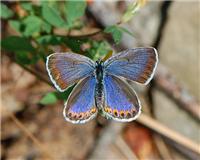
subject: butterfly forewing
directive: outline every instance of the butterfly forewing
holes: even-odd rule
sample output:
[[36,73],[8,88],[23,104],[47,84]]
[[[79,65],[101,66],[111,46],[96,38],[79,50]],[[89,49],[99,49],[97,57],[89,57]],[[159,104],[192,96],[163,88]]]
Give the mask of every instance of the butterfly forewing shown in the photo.
[[129,49],[115,55],[108,59],[105,63],[105,68],[106,72],[110,73],[110,74],[123,77],[130,80],[135,81],[142,84],[146,84],[152,79],[158,60],[157,53],[156,49],[150,47],[148,48],[141,48]]
[[105,107],[104,105],[103,111],[105,114],[107,116],[115,120],[120,121],[126,122],[131,121],[137,118],[137,117],[140,113],[140,103],[135,92],[130,87],[127,83],[120,78],[117,77],[112,75],[106,75],[104,79],[105,102]]
[[75,87],[71,93],[65,105],[64,109],[63,114],[66,120],[73,123],[84,123],[95,117],[95,116],[97,113],[97,109],[95,105],[95,99],[94,101],[95,91],[95,87],[96,81],[94,76],[89,76],[80,81]]
[[47,59],[46,65],[48,73],[55,87],[61,92],[66,90],[67,88],[75,83],[77,83],[79,80],[92,74],[94,70],[95,65],[93,61],[86,57],[78,54],[70,53],[56,53],[48,56]]

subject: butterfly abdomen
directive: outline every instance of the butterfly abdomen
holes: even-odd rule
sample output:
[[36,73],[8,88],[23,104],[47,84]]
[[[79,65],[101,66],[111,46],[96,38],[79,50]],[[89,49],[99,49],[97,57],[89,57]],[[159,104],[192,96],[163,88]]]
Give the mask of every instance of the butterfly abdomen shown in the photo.
[[96,106],[98,109],[102,109],[102,108],[104,105],[104,95],[103,88],[103,84],[104,83],[100,82],[96,84],[95,91],[95,102]]
[[104,87],[103,82],[103,76],[104,78],[103,73],[104,75],[103,66],[103,62],[101,61],[97,61],[96,63],[95,74],[96,80],[95,95],[95,102],[96,106],[98,109],[102,109],[104,101],[104,96],[103,85]]

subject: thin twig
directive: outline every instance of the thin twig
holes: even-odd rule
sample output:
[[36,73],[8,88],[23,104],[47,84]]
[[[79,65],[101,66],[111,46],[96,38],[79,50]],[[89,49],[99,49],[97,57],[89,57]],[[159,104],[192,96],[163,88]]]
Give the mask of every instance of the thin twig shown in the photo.
[[53,87],[53,84],[48,80],[47,76],[43,76],[36,71],[32,69],[29,68],[29,67],[16,63],[19,65],[30,73],[36,76],[36,77],[49,85]]
[[92,33],[85,34],[79,35],[70,35],[70,34],[66,37],[73,38],[85,38],[94,36],[103,32],[103,30],[100,30],[99,28],[99,30]]
[[187,111],[191,114],[197,119],[200,120],[200,112],[199,110],[200,106],[196,99],[181,85],[180,84],[176,79],[168,70],[164,65],[160,64],[159,63],[155,77],[155,82],[156,86],[160,89],[176,102],[180,105],[179,106]]
[[[16,125],[23,131],[26,136],[30,138],[33,142],[42,152],[47,159],[54,159],[52,156],[40,142],[25,126],[24,125],[14,114],[6,109],[5,110],[7,111],[5,112],[8,112],[9,117],[13,120]],[[4,105],[4,109],[5,107]]]
[[153,135],[154,141],[155,139],[155,143],[157,147],[157,148],[162,159],[166,160],[170,160],[174,159],[168,148],[168,147],[165,142],[164,139],[164,137],[159,136],[161,135],[155,134],[157,135]]
[[200,155],[200,145],[197,144],[186,137],[171,129],[165,126],[159,122],[152,118],[144,114],[141,114],[139,118],[136,121],[150,129],[163,136],[177,143],[194,152]]
[[31,68],[16,62],[15,58],[12,56],[14,54],[8,53],[6,52],[5,54],[3,51],[3,54],[7,56],[11,61],[17,64],[30,73],[35,76],[42,81],[53,87],[53,85],[45,74],[44,76],[42,75],[43,73],[40,74],[40,73],[33,69],[31,69]]
[[98,29],[98,30],[90,33],[84,34],[76,35],[69,33],[67,33],[67,34],[63,36],[63,34],[54,33],[55,36],[66,38],[75,38],[79,39],[84,38],[89,38],[98,34],[102,33],[107,34],[102,31],[104,30]]
[[122,136],[118,136],[116,139],[118,140],[114,142],[118,149],[123,153],[126,158],[126,159],[131,160],[138,160],[138,159],[134,153],[133,153],[131,149],[124,140]]

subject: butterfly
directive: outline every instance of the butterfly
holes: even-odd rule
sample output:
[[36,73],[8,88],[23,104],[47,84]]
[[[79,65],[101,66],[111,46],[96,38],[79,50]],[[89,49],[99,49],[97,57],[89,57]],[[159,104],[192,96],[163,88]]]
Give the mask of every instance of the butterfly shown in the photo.
[[99,60],[95,62],[89,58],[79,54],[73,53],[56,53],[52,54],[47,57],[46,66],[48,74],[56,89],[62,92],[66,91],[71,86],[76,85],[73,89],[64,105],[63,113],[65,120],[74,123],[85,123],[92,119],[99,113],[109,119],[124,122],[128,122],[136,119],[139,115],[141,111],[141,104],[134,90],[129,85],[125,80],[130,80],[145,85],[149,83],[153,76],[158,62],[158,57],[156,49],[151,47],[145,48],[140,48],[128,49],[114,55],[109,58],[105,61]]

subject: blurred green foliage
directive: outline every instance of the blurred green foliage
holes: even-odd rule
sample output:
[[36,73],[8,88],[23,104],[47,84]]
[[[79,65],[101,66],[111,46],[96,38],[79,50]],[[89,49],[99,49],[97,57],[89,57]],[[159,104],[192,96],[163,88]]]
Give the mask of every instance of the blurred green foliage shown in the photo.
[[86,2],[84,1],[67,1],[69,2],[65,3],[65,11],[64,9],[65,13],[66,17],[67,17],[68,27],[73,27],[74,24],[76,20],[83,16],[85,12],[86,6]]
[[14,13],[13,14],[12,10],[9,9],[6,5],[2,4],[1,5],[1,18],[6,19],[12,17]]
[[[79,30],[86,26],[85,21],[83,18],[87,5],[86,1],[74,1],[39,1],[39,3],[33,3],[28,1],[24,1],[14,2],[23,13],[24,14],[20,14],[16,9],[13,9],[11,3],[5,2],[1,2],[1,18],[17,33],[14,35],[9,35],[1,40],[2,49],[6,51],[11,53],[15,59],[15,61],[21,65],[29,65],[36,64],[40,60],[46,61],[46,56],[53,53],[52,46],[58,45],[71,50],[73,52],[79,53],[89,57],[94,60],[105,57],[107,53],[111,53],[111,48],[109,44],[105,39],[99,40],[95,40],[89,37],[91,36],[72,37],[67,34],[62,36],[55,34],[54,30],[59,29],[63,30],[68,33],[73,30]],[[107,27],[102,33],[111,34],[116,44],[120,43],[122,36],[122,32],[125,32],[131,35],[131,33],[118,25],[113,25]],[[58,92],[49,93],[41,99],[40,104],[50,104],[54,103],[58,99],[66,99],[68,96],[72,88],[63,93],[58,94]],[[82,49],[84,45],[87,45],[86,49]]]
[[55,94],[53,92],[49,92],[51,93],[48,93],[41,99],[39,103],[45,105],[49,104],[53,104],[57,102],[57,98]]

